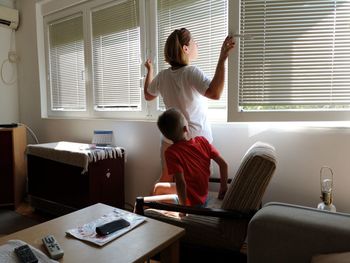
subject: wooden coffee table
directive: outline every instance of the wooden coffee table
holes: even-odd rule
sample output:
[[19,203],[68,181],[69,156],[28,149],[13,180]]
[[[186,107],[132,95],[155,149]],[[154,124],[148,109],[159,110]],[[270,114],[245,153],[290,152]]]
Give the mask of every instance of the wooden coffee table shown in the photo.
[[112,212],[114,208],[110,206],[99,203],[94,205],[46,222],[0,238],[0,245],[11,239],[19,239],[37,248],[48,255],[42,243],[41,238],[49,234],[54,235],[64,251],[64,256],[58,261],[63,262],[77,263],[82,262],[97,262],[101,263],[106,262],[144,262],[151,257],[159,253],[161,256],[161,262],[179,262],[179,239],[185,234],[185,229],[178,227],[148,218],[147,217],[145,222],[122,236],[101,247],[88,243],[66,235],[65,231],[79,226],[94,220],[105,214]]

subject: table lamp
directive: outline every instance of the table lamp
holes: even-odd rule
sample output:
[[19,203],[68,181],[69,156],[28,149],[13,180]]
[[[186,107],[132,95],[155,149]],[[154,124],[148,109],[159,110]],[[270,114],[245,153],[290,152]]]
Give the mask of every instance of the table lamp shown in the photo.
[[323,210],[331,211],[332,212],[336,212],[336,207],[332,204],[333,199],[333,195],[332,197],[333,191],[333,172],[331,168],[326,166],[323,166],[320,171],[320,178],[321,194],[320,199],[321,197],[322,202],[318,204],[317,208]]

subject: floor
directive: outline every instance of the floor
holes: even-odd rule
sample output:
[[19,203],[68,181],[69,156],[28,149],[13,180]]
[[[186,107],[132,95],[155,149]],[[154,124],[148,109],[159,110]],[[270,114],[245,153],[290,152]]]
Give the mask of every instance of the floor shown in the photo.
[[183,244],[180,248],[180,262],[199,262],[203,263],[222,262],[243,263],[247,263],[247,258],[245,254],[219,249],[216,250],[211,248],[195,247],[188,245]]
[[53,218],[52,216],[37,213],[28,203],[24,202],[19,205],[19,206],[15,211],[10,207],[0,207],[0,237],[10,234],[35,225],[44,222]]
[[20,214],[24,216],[26,216],[30,218],[36,219],[43,222],[49,220],[53,219],[53,216],[42,213],[40,213],[36,212],[34,208],[32,208],[28,202],[22,202],[15,211]]

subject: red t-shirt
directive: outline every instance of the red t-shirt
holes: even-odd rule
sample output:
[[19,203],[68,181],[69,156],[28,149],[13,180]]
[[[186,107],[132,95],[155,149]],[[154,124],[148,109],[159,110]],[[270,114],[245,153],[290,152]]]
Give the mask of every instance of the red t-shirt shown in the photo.
[[186,205],[194,206],[195,205],[201,205],[205,203],[208,193],[208,185],[210,173],[210,160],[219,155],[218,151],[204,137],[200,136],[186,141],[179,141],[170,146],[165,152],[165,156],[169,175],[173,175],[177,173],[183,173],[186,184],[186,190],[187,196]]

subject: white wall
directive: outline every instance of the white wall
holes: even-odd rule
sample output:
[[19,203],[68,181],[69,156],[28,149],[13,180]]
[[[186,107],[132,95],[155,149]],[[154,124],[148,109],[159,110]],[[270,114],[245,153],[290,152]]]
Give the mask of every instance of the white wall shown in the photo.
[[[0,74],[0,124],[6,123],[19,122],[19,111],[18,94],[18,90],[16,81],[17,75],[16,64],[10,63],[7,60],[8,56],[8,52],[10,48],[15,49],[15,40],[14,33],[9,29],[4,27],[0,27],[0,73],[3,77],[3,80]],[[0,6],[3,6],[11,8],[13,7],[13,0],[0,0]]]
[[[350,212],[349,192],[350,180],[350,142],[349,138],[350,128],[342,127],[325,128],[315,127],[304,128],[298,124],[284,124],[252,123],[248,124],[230,123],[212,125],[215,144],[229,163],[231,177],[236,170],[239,160],[252,143],[258,140],[268,142],[275,146],[278,154],[278,168],[265,196],[264,201],[279,201],[312,206],[316,206],[320,200],[319,171],[322,165],[328,165],[333,168],[335,175],[335,192],[334,201],[339,211],[345,211]],[[35,0],[20,0],[18,3],[21,10],[22,24],[16,35],[17,50],[20,54],[19,77],[20,121],[30,126],[35,132],[41,142],[60,141],[60,140],[86,142],[90,142],[94,129],[113,129],[115,133],[115,140],[118,145],[126,148],[127,156],[125,186],[127,202],[133,203],[136,196],[148,194],[154,181],[158,176],[160,171],[159,156],[159,133],[154,122],[147,122],[108,120],[67,120],[41,119],[40,110],[40,102],[39,81],[37,59],[35,23]]]

